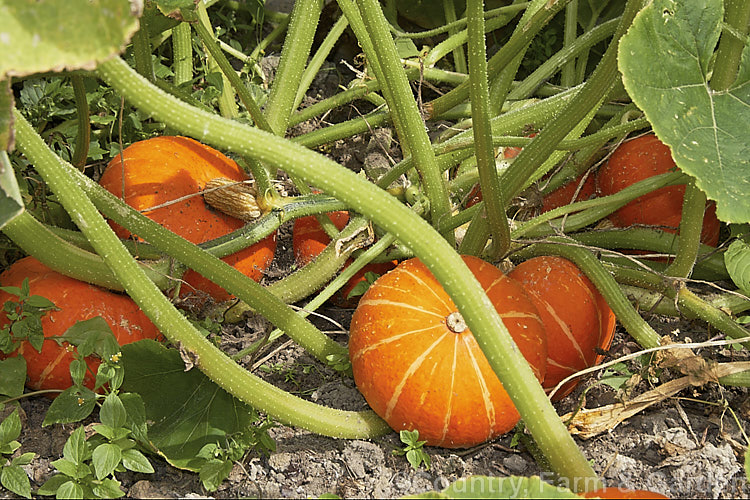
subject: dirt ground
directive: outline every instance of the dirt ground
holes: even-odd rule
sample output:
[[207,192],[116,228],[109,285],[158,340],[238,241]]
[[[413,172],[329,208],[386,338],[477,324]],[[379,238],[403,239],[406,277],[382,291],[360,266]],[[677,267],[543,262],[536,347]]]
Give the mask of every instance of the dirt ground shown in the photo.
[[[129,498],[260,498],[317,497],[329,493],[348,498],[394,497],[441,489],[453,481],[473,475],[553,477],[549,472],[541,468],[523,445],[512,445],[512,434],[468,450],[427,449],[432,460],[431,469],[413,469],[405,459],[392,453],[402,446],[395,432],[377,440],[340,440],[319,436],[300,429],[278,426],[270,431],[278,449],[268,457],[251,452],[235,465],[230,476],[215,493],[203,489],[197,474],[176,469],[157,457],[150,457],[156,472],[152,474],[123,473],[118,475]],[[709,385],[691,388],[653,406],[606,433],[587,440],[577,440],[583,452],[607,484],[651,490],[675,498],[729,498],[750,496],[750,492],[742,465],[742,443],[750,407],[747,389]],[[351,379],[344,378],[320,364],[299,348],[289,345],[277,350],[265,363],[285,367],[284,373],[255,371],[274,384],[318,403],[341,409],[358,410],[368,407]],[[40,426],[50,401],[41,397],[22,401],[23,421],[20,452],[36,452],[37,458],[25,468],[36,488],[55,472],[50,462],[61,457],[64,443],[75,425]],[[384,147],[390,133],[379,131],[375,141],[372,134],[333,145],[327,152],[342,164],[357,169],[363,162],[388,164],[388,155],[398,157],[396,144]],[[574,409],[586,386],[585,407],[592,408],[618,401],[622,394],[592,377],[557,406],[561,415]],[[707,340],[712,334],[701,324],[653,316],[648,320],[661,334],[674,334],[675,339]],[[263,334],[256,321],[225,327],[223,343],[228,352],[242,348]],[[332,336],[344,345],[351,310],[331,308],[318,311],[340,323],[340,327],[319,319],[314,320],[324,330],[337,330]],[[270,273],[275,280],[289,272],[292,261],[288,228],[284,228],[279,239],[278,256]],[[318,77],[310,97],[317,100],[338,87],[340,71],[347,71],[340,65]],[[616,357],[638,350],[620,326],[610,355]],[[652,388],[643,380],[631,390],[635,395]],[[296,133],[323,125],[310,122],[299,127]],[[711,355],[720,360],[731,354],[726,350]],[[15,498],[1,487],[0,498]],[[740,430],[731,413],[735,413],[745,429]],[[661,381],[669,380],[671,374],[664,372]],[[283,346],[283,337],[273,347]]]

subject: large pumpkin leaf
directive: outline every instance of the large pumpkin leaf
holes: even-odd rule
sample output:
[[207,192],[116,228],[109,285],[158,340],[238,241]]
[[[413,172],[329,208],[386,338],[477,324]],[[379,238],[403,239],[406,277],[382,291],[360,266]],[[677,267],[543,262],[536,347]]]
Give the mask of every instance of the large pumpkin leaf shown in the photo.
[[177,350],[167,348],[154,340],[143,340],[122,346],[125,377],[122,386],[122,390],[139,394],[145,404],[146,416],[150,424],[148,428],[148,438],[169,463],[179,468],[197,471],[205,460],[198,457],[198,452],[207,444],[224,444],[228,435],[246,430],[251,423],[252,409],[219,387],[196,368],[185,372],[185,364]]
[[40,72],[79,69],[93,69],[98,62],[120,52],[138,27],[138,19],[143,7],[142,0],[0,0],[0,18],[2,22],[0,29],[0,79],[9,76],[22,76]]
[[711,59],[722,29],[723,13],[722,0],[654,0],[639,12],[629,30],[620,42],[618,58],[625,88],[633,100],[644,112],[658,137],[671,147],[673,157],[679,168],[696,179],[696,185],[717,202],[717,218],[727,222],[750,222],[750,74],[750,45],[744,46],[738,78],[728,90],[720,92],[713,91],[708,84],[711,68]]

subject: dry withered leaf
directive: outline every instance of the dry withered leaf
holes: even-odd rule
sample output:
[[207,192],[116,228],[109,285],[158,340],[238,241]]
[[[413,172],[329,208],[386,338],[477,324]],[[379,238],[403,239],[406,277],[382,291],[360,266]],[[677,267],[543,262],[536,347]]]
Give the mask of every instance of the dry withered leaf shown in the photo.
[[[611,430],[624,421],[654,404],[673,396],[682,390],[693,385],[699,379],[689,375],[665,383],[628,401],[591,409],[581,409],[576,414],[570,413],[561,416],[562,421],[567,422],[570,433],[584,439],[588,439],[597,435]],[[728,363],[718,364],[711,370],[712,376],[719,378],[750,369],[750,362]]]

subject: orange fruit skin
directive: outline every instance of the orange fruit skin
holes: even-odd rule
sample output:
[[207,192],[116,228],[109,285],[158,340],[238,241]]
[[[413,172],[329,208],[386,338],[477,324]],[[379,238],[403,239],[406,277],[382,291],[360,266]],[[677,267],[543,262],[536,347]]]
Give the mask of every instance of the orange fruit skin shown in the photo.
[[[420,260],[414,258],[402,262],[393,270],[379,278],[362,297],[351,321],[349,348],[355,382],[371,408],[395,430],[419,430],[419,440],[426,440],[427,445],[451,448],[470,447],[507,432],[518,423],[519,414],[468,328],[458,334],[448,327],[447,318],[458,309],[432,274]],[[506,276],[497,268],[475,257],[464,256],[464,260],[485,290],[538,379],[543,380],[547,354],[546,336],[536,309],[519,284]]]
[[[652,134],[648,134],[624,142],[615,150],[606,163],[597,173],[597,187],[600,195],[612,195],[639,181],[661,174],[676,170],[677,166],[672,158],[669,147]],[[635,199],[611,214],[609,218],[616,227],[628,227],[635,224],[655,226],[672,233],[676,233],[681,220],[683,199],[685,191],[685,185],[663,187],[648,194]],[[709,202],[704,217],[701,240],[704,244],[716,246],[719,238],[720,223],[716,216],[715,203]]]
[[582,178],[582,176],[571,181],[545,196],[542,201],[542,212],[546,212],[554,209],[574,202],[587,200],[595,196],[596,190],[596,185],[594,175],[589,175],[584,182],[577,196],[574,197]]
[[661,494],[645,490],[634,490],[616,487],[606,487],[601,489],[580,494],[581,497],[586,498],[619,499],[667,499],[670,498]]
[[[154,339],[160,337],[156,327],[130,298],[58,273],[52,270],[33,257],[26,257],[17,261],[0,275],[0,285],[20,287],[24,279],[29,278],[30,294],[44,296],[53,302],[60,309],[47,312],[41,321],[45,338],[62,335],[76,322],[100,316],[108,323],[120,345],[147,338]],[[34,390],[65,389],[73,385],[68,367],[75,356],[66,349],[67,341],[61,346],[52,340],[45,340],[40,353],[24,340],[12,356],[22,354],[27,362],[27,387]],[[94,375],[100,363],[99,358],[87,357],[86,362]],[[10,300],[17,300],[16,296],[0,291],[0,305]],[[94,377],[87,373],[83,384],[90,388],[94,388]],[[4,314],[0,314],[0,327],[10,323]]]
[[[296,219],[293,226],[293,251],[298,265],[303,266],[315,259],[330,243],[330,239],[319,223],[315,215]],[[397,265],[397,261],[368,264],[355,274],[332,298],[332,302],[341,307],[355,307],[360,297],[347,298],[352,289],[360,282],[364,281],[366,272],[371,272],[381,275],[391,270]],[[349,221],[349,214],[345,211],[336,211],[327,214],[338,229],[342,230]],[[351,265],[352,259],[348,259],[344,267]]]
[[[548,352],[546,373],[542,386],[549,392],[562,380],[570,375],[600,362],[603,357],[597,353],[596,348],[609,349],[615,330],[616,318],[603,296],[577,266],[568,260],[557,256],[541,256],[524,261],[507,275],[521,284],[536,306],[545,327],[548,345],[555,347]],[[560,400],[575,389],[577,381],[573,380],[565,385],[553,396],[553,400]]]
[[[246,222],[211,209],[199,193],[211,179],[222,177],[238,181],[246,180],[247,176],[237,163],[216,150],[189,138],[164,136],[137,142],[122,150],[125,166],[123,183],[123,169],[120,155],[113,157],[100,180],[100,185],[120,198],[124,190],[124,202],[139,211],[190,195],[197,195],[185,200],[143,214],[192,243],[199,244],[225,235],[242,227]],[[259,281],[272,261],[276,246],[276,232],[253,245],[221,259],[255,281]],[[188,286],[183,286],[181,296],[196,290],[202,290],[218,301],[227,300],[230,296],[224,289],[192,270],[188,270],[183,277]],[[132,235],[118,224],[110,223],[117,235],[123,239]]]

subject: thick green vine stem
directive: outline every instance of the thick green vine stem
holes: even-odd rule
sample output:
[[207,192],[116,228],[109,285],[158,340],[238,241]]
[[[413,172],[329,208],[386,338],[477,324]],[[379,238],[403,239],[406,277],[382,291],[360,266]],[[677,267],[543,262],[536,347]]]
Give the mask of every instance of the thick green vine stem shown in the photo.
[[[610,272],[618,282],[652,290],[662,294],[670,300],[676,301],[677,310],[686,311],[687,315],[701,319],[728,336],[734,338],[750,338],[750,333],[727,314],[707,301],[698,296],[687,288],[684,281],[631,268],[626,268],[609,264],[604,264],[605,268]],[[745,347],[750,347],[750,343],[745,343]]]
[[275,79],[273,80],[265,111],[265,115],[274,133],[281,136],[285,136],[300,80],[307,62],[315,33],[324,3],[320,0],[297,0],[294,4]]
[[[218,100],[219,109],[222,115],[228,118],[238,118],[238,107],[236,102],[234,89],[226,73],[221,72],[223,85]],[[197,24],[201,24],[208,32],[213,39],[213,30],[210,19],[207,12],[206,5],[202,2],[196,2]],[[219,72],[221,68],[218,62],[210,52],[206,56],[208,68],[208,72]]]
[[[394,120],[399,138],[405,151],[405,156],[412,156],[426,194],[430,201],[430,219],[436,227],[440,219],[450,214],[450,206],[447,189],[436,163],[434,154],[421,113],[413,96],[411,88],[399,58],[385,18],[377,0],[358,0],[357,4],[372,41],[374,53],[365,55],[377,61],[381,71],[386,75],[382,83],[391,114],[395,116]],[[444,235],[449,242],[453,242],[453,233],[448,233]]]
[[613,277],[602,265],[592,252],[579,246],[569,238],[557,237],[552,237],[546,240],[550,243],[536,243],[524,251],[518,253],[525,256],[554,255],[559,255],[575,263],[594,284],[606,300],[618,319],[633,338],[644,348],[652,348],[660,345],[660,337],[633,307]]
[[[488,72],[491,77],[513,60],[513,58],[529,44],[536,35],[565,5],[570,0],[560,0],[552,3],[545,1],[536,0],[535,2],[531,2],[534,7],[528,7],[527,12],[534,12],[528,18],[528,22],[520,23],[508,42],[488,61]],[[469,83],[465,82],[449,92],[427,104],[427,109],[432,119],[438,118],[450,109],[466,100],[469,96]],[[527,13],[523,13],[525,19]]]
[[[450,244],[425,221],[389,194],[351,171],[312,151],[246,125],[195,109],[164,93],[141,77],[119,58],[114,58],[100,64],[96,72],[111,86],[138,108],[184,133],[219,148],[250,156],[296,174],[344,202],[407,245],[421,258],[452,298],[543,452],[556,472],[568,480],[575,490],[596,487],[601,483],[561,421],[526,361],[520,353],[497,312],[468,268]],[[243,383],[226,376],[222,369],[209,368],[207,363],[228,364],[225,356],[213,356],[199,367],[224,388],[242,399],[251,397]],[[354,428],[364,431],[362,416],[345,428],[350,431]],[[274,406],[272,415],[289,423],[289,417]],[[326,420],[317,412],[314,418],[316,427]],[[375,433],[375,422],[368,422],[365,432]],[[257,404],[258,409],[268,405]],[[328,434],[333,431],[315,431]]]
[[698,188],[692,179],[686,186],[684,197],[680,224],[679,225],[680,241],[675,258],[666,271],[668,275],[680,278],[686,278],[691,275],[699,250],[707,199],[705,193]]
[[[474,131],[475,151],[480,184],[484,201],[484,212],[492,239],[493,256],[496,258],[506,253],[510,245],[510,232],[505,210],[508,193],[502,189],[497,177],[490,119],[490,105],[485,42],[483,0],[468,0],[467,5],[468,39],[472,122]],[[480,241],[470,253],[478,256],[487,241]]]
[[[113,290],[122,291],[123,287],[101,257],[70,243],[56,235],[36,219],[27,210],[10,221],[2,228],[2,232],[27,253],[35,256],[44,264],[52,269],[68,276]],[[184,270],[169,258],[161,258],[157,260],[140,260],[139,265],[148,278],[161,290],[172,288]],[[40,249],[54,249],[54,251],[40,252]]]
[[[339,234],[337,238],[333,238],[331,242],[314,260],[283,279],[268,286],[267,291],[286,303],[294,303],[310,295],[330,281],[336,272],[341,269],[356,248],[352,247],[340,252],[336,248],[336,241],[341,238],[350,238],[366,227],[367,223],[364,219],[357,220],[353,219]],[[245,313],[253,311],[253,306],[241,301],[230,306],[224,317],[226,321],[233,322],[240,321]]]
[[[657,291],[647,289],[637,286],[620,283],[621,289],[638,308],[651,314],[678,317],[683,316],[691,320],[700,318],[688,309],[678,307],[674,300]],[[701,298],[709,306],[718,310],[728,311],[731,315],[737,315],[750,309],[750,299],[734,292],[728,292],[709,295]]]
[[[735,81],[740,62],[747,40],[743,40],[734,35],[731,30],[726,29],[722,31],[710,83],[712,90],[719,91],[728,89]],[[736,33],[744,35],[748,34],[750,19],[750,4],[745,0],[724,0],[725,13],[724,20]]]
[[625,33],[642,4],[640,0],[628,0],[617,28],[610,43],[601,60],[581,90],[573,97],[564,110],[552,119],[539,133],[536,137],[515,159],[513,169],[506,170],[500,181],[507,184],[507,188],[511,197],[516,196],[541,165],[545,162],[559,142],[565,138],[580,123],[588,118],[593,106],[600,104],[618,78],[617,59],[617,49],[620,39]]
[[174,85],[179,86],[185,84],[191,81],[193,77],[193,70],[192,31],[189,23],[182,22],[176,26],[172,30],[173,65],[174,77]]
[[[14,112],[16,139],[19,148],[35,166],[48,183],[72,218],[115,274],[129,294],[169,340],[194,354],[197,366],[216,383],[239,399],[285,423],[302,427],[316,433],[337,437],[362,438],[372,437],[387,432],[387,425],[372,412],[351,412],[330,409],[304,400],[279,389],[251,374],[235,363],[198,332],[185,316],[176,310],[168,300],[139,267],[74,179],[84,176],[72,167],[65,168],[65,164],[51,152],[20,113]],[[166,231],[176,237],[167,240],[183,240]],[[221,263],[230,270],[234,269]]]
[[74,74],[71,77],[71,81],[74,91],[74,95],[77,111],[77,132],[74,151],[72,155],[71,163],[81,170],[85,166],[88,155],[90,143],[90,133],[91,129],[90,124],[89,109],[82,75]]

